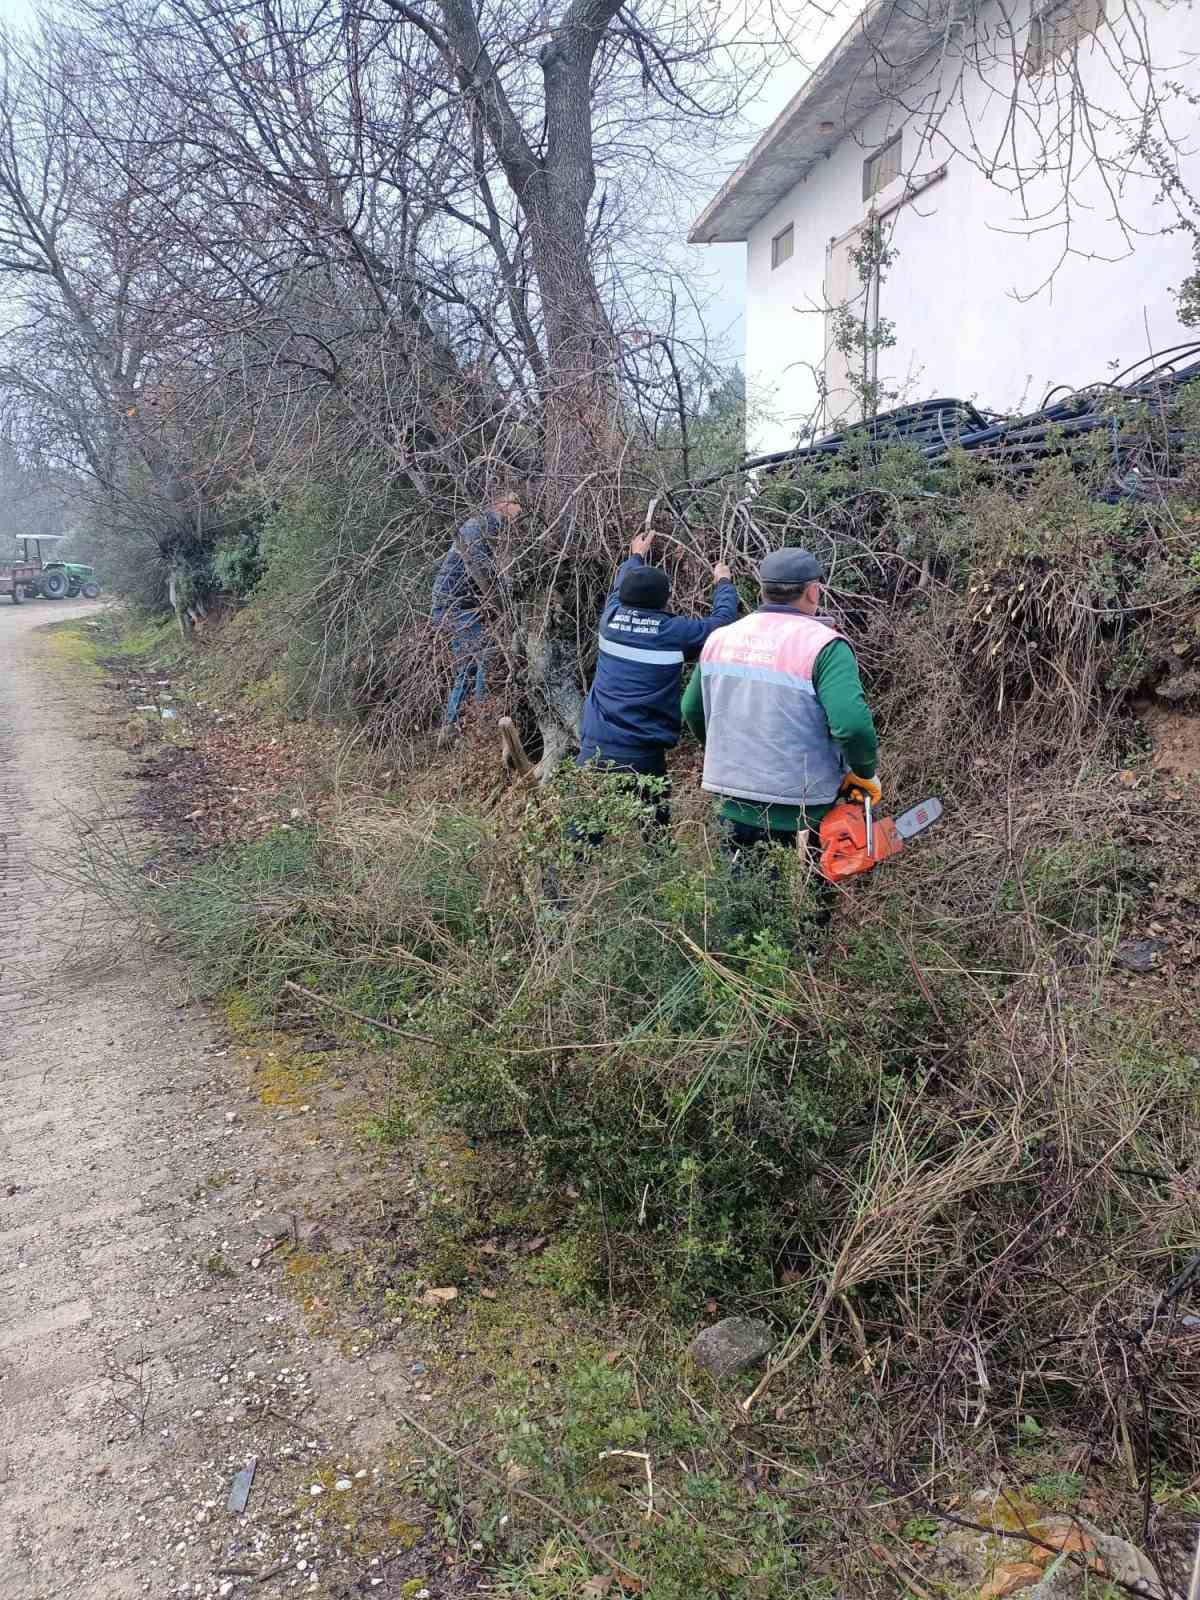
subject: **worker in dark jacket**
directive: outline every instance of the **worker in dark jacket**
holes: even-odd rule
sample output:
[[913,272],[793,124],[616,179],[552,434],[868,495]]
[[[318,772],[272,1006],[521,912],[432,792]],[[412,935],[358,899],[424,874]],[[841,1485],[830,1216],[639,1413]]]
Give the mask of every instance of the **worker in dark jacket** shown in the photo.
[[[663,569],[645,564],[654,536],[646,532],[633,540],[630,557],[619,569],[601,617],[597,668],[582,716],[579,766],[591,763],[640,778],[665,780],[667,751],[677,743],[681,732],[680,698],[684,663],[697,658],[712,632],[736,620],[738,600],[728,566],[719,562],[714,568],[715,591],[712,611],[707,618],[688,618],[668,612],[669,581]],[[659,822],[670,820],[664,781],[644,788],[655,788]]]
[[443,734],[456,723],[473,680],[475,701],[481,700],[486,692],[486,670],[489,657],[482,610],[487,591],[495,582],[496,573],[493,541],[503,524],[513,522],[523,514],[520,500],[511,495],[497,499],[482,516],[470,519],[461,527],[441,563],[433,585],[432,621],[448,630],[456,671],[443,716]]

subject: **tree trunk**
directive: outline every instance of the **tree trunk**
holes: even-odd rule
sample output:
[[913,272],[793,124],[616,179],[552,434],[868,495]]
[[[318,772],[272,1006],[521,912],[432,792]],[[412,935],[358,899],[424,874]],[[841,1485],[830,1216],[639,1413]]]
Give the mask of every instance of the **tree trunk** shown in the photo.
[[571,216],[572,206],[550,203],[533,209],[530,244],[542,304],[547,355],[543,393],[546,510],[553,516],[571,511],[573,500],[586,488],[591,490],[611,473],[619,456],[619,412],[615,340],[592,278],[581,218]]
[[[539,511],[547,531],[542,569],[574,592],[573,566],[597,547],[605,526],[619,518],[616,469],[620,456],[617,422],[618,406],[611,329],[594,287],[581,217],[568,206],[531,206],[531,251],[540,291],[547,357],[542,392],[544,455]],[[538,776],[547,780],[578,739],[583,692],[580,680],[577,621],[555,592],[546,589],[536,595],[528,611],[535,619],[525,632],[528,687],[544,745]]]
[[[470,0],[438,0],[446,34],[437,41],[452,57],[462,90],[470,98],[529,227],[529,244],[543,318],[545,357],[540,373],[544,451],[539,509],[546,529],[543,568],[551,575],[548,587],[529,601],[524,636],[529,686],[544,745],[539,774],[547,778],[577,739],[583,696],[579,679],[577,630],[555,591],[581,557],[591,551],[617,509],[617,469],[621,455],[617,346],[598,290],[590,252],[588,217],[596,180],[593,151],[592,69],[600,42],[623,0],[571,0],[538,54],[544,89],[544,144],[539,148],[530,140],[498,74]],[[431,23],[406,0],[388,0],[388,4],[428,35]]]
[[580,684],[575,629],[557,596],[551,591],[542,591],[531,598],[522,640],[527,674],[526,688],[534,709],[542,741],[542,750],[537,770],[539,782],[547,781],[577,743],[584,696]]
[[176,575],[174,571],[169,574],[168,589],[168,596],[175,615],[181,638],[186,643],[191,632],[192,626],[191,619],[181,602],[179,595]]

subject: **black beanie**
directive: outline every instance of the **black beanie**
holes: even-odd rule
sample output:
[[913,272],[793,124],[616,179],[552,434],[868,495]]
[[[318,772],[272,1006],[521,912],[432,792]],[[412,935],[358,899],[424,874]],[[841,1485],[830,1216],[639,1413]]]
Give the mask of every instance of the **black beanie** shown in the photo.
[[666,573],[660,568],[642,565],[634,568],[625,575],[619,588],[619,599],[623,605],[650,610],[661,610],[665,608],[669,595],[669,581]]

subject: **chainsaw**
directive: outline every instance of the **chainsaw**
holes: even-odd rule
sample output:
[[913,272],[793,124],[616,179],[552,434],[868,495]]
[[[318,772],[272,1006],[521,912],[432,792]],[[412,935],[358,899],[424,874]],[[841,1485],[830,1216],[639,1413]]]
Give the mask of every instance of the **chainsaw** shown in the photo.
[[827,880],[835,883],[868,871],[901,851],[905,842],[926,830],[942,816],[944,808],[941,799],[931,798],[911,807],[895,818],[875,819],[871,797],[854,789],[849,799],[836,803],[823,818],[819,830],[821,845],[820,871]]

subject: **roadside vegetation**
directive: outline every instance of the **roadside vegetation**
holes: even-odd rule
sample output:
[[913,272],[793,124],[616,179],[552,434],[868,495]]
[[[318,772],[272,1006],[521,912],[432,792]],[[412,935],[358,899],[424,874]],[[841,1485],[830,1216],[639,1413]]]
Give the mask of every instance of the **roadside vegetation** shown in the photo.
[[[835,600],[860,646],[882,740],[888,801],[942,795],[947,817],[895,862],[840,894],[829,929],[814,926],[805,868],[784,859],[778,879],[730,872],[686,743],[676,755],[676,820],[669,844],[646,848],[637,803],[568,768],[541,789],[501,782],[491,704],[450,753],[433,748],[440,686],[397,652],[370,657],[374,700],[393,709],[381,728],[350,710],[363,673],[356,649],[326,650],[344,594],[307,588],[310,634],[286,622],[306,551],[325,551],[312,499],[276,511],[243,607],[185,657],[210,699],[281,729],[301,711],[317,674],[340,662],[318,800],[297,820],[154,876],[153,911],[212,995],[235,996],[244,1027],[278,1034],[319,1021],[385,1061],[389,1085],[359,1130],[412,1162],[366,1295],[382,1332],[398,1311],[461,1376],[454,1400],[409,1441],[418,1491],[442,1509],[447,1540],[490,1565],[498,1591],[547,1600],[625,1590],[661,1597],[975,1592],[981,1577],[947,1539],[958,1519],[1002,1546],[1052,1511],[1076,1510],[1145,1549],[1178,1586],[1195,1517],[1200,1448],[1190,1287],[1200,1244],[1197,920],[1194,676],[1200,659],[1196,395],[1182,394],[1164,447],[1155,418],[1113,413],[1139,488],[1115,494],[1108,438],[1013,476],[965,457],[935,472],[903,451],[859,452],[768,484],[755,504],[756,538],[826,540]],[[718,1386],[689,1367],[683,1350],[697,1327],[731,1313],[763,1318],[778,1341],[768,1368]]]
[[[81,834],[82,872],[145,905],[148,938],[177,950],[258,1064],[259,1100],[278,1108],[323,1091],[314,1029],[361,1048],[362,1105],[346,1148],[385,1172],[346,1261],[292,1237],[268,1261],[316,1327],[355,1353],[403,1337],[448,1375],[396,1446],[386,1482],[437,1508],[448,1553],[512,1596],[975,1596],[1007,1544],[1097,1588],[1137,1584],[1054,1540],[1051,1515],[1075,1509],[1143,1549],[1179,1590],[1200,1507],[1193,1278],[1200,1269],[1195,711],[1200,701],[1200,399],[1194,387],[1132,406],[1109,385],[1109,427],[1045,438],[1033,456],[918,453],[853,439],[834,460],[747,479],[745,386],[706,338],[680,217],[709,184],[773,65],[751,23],[733,40],[722,7],[585,0],[478,8],[449,0],[340,7],[93,0],[48,11],[0,36],[0,224],[14,305],[0,376],[0,478],[130,605],[121,640],[97,636],[130,700],[125,731],[167,837],[142,848]],[[730,870],[686,742],[675,755],[671,839],[649,849],[635,805],[569,767],[600,604],[633,529],[651,525],[680,610],[706,600],[720,560],[753,602],[756,564],[774,546],[809,545],[830,569],[830,602],[856,646],[880,729],[888,807],[942,795],[945,821],[815,923],[804,868],[781,859],[776,877]],[[1162,230],[1196,229],[1178,149],[1153,131],[1184,94],[1130,24],[1104,28],[1123,92],[1101,108],[1072,64],[1043,78],[970,7],[950,33],[1028,135],[1006,156],[953,152],[1030,205],[1029,228],[1069,225],[1080,170],[1106,175],[1114,255],[1131,237],[1117,201],[1148,169],[1162,187]],[[436,737],[453,665],[429,618],[430,582],[457,526],[511,496],[527,513],[497,531],[484,626],[496,648],[487,701],[449,750]],[[776,1343],[767,1368],[713,1384],[684,1355],[694,1331],[730,1313],[762,1320]],[[859,326],[829,307],[866,418],[886,399],[870,376],[893,325]],[[544,782],[511,782],[497,758],[496,717],[510,715]],[[877,229],[858,272],[886,273],[891,246]],[[958,1533],[990,1540],[984,1569],[951,1542]]]

